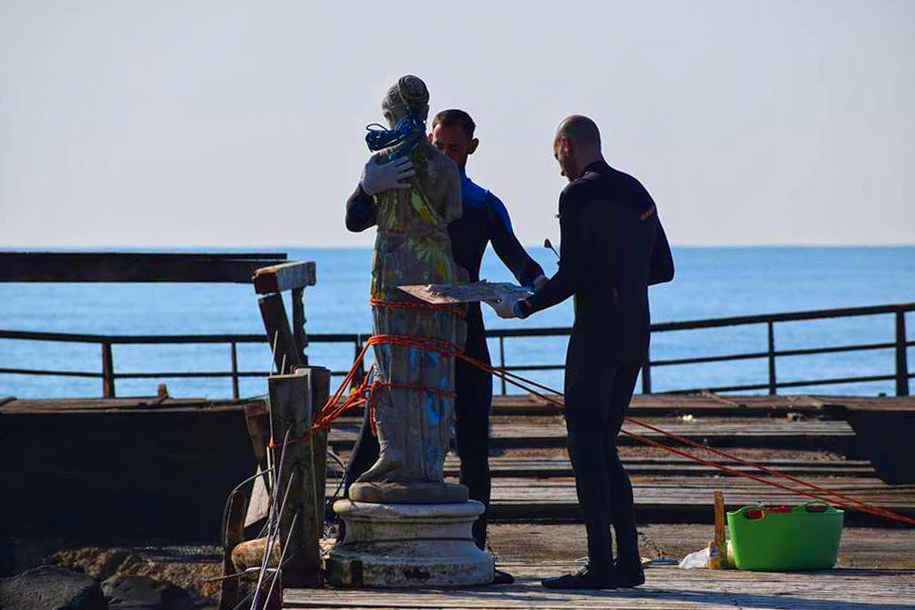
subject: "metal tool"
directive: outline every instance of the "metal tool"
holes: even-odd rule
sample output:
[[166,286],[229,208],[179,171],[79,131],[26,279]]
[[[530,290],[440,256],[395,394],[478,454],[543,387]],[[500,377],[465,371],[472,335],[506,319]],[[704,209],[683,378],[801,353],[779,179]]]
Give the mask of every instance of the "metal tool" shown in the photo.
[[548,238],[544,240],[544,247],[553,251],[554,254],[556,255],[557,259],[561,257],[560,256],[559,254],[556,250],[551,243],[551,242]]

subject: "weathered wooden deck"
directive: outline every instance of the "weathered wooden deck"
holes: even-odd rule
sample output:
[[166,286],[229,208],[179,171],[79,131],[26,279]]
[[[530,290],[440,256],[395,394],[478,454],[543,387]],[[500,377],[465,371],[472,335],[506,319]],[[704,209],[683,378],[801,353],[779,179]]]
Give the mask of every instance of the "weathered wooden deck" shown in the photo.
[[593,591],[550,591],[539,585],[539,579],[577,570],[579,565],[564,563],[518,563],[499,566],[516,576],[516,584],[465,589],[391,590],[338,590],[327,588],[316,590],[285,589],[282,608],[290,610],[302,608],[351,609],[387,608],[504,610],[519,608],[535,608],[539,610],[634,609],[672,610],[733,610],[737,608],[748,610],[894,610],[915,609],[915,570],[868,570],[838,569],[818,572],[760,573],[737,571],[683,570],[669,564],[646,569],[647,584],[637,589]]
[[[894,398],[855,398],[796,396],[652,396],[635,396],[630,414],[638,419],[701,445],[725,449],[771,468],[844,495],[909,517],[915,516],[915,483],[888,484],[867,457],[874,448],[862,443],[857,430],[841,416],[851,413],[891,411],[894,419],[915,410],[915,400]],[[554,407],[537,398],[497,396],[492,419],[492,447],[505,453],[490,458],[493,480],[490,519],[520,521],[551,519],[575,520],[579,512],[572,470],[565,452],[566,434],[564,423]],[[795,504],[812,499],[754,481],[735,477],[709,466],[650,447],[654,455],[640,455],[647,447],[640,441],[621,434],[619,442],[622,459],[632,479],[638,520],[644,523],[710,523],[714,490],[721,489],[729,511],[751,503]],[[330,434],[330,445],[340,452],[352,448],[362,421],[354,416],[340,419]],[[770,480],[776,479],[752,468],[696,448],[687,448],[688,453]],[[629,422],[623,429],[673,447],[684,448],[684,443]],[[891,522],[857,511],[848,511],[845,524],[891,526]],[[456,477],[460,463],[453,455],[446,461],[446,474]],[[792,488],[804,489],[793,483],[778,480]]]
[[[847,451],[856,434],[846,421],[828,421],[817,420],[791,421],[762,418],[743,418],[735,422],[732,418],[720,417],[684,422],[675,417],[650,417],[643,420],[649,424],[692,441],[718,447],[753,447]],[[491,446],[495,448],[561,448],[566,446],[566,429],[559,416],[529,416],[519,417],[493,416],[492,421],[492,435]],[[329,442],[337,450],[349,450],[354,445],[360,424],[347,417],[333,428]],[[663,440],[667,445],[680,446],[684,444],[664,437],[661,433],[632,424],[625,424],[622,429],[655,440]],[[618,446],[637,445],[641,442],[623,434],[618,438]]]
[[[912,529],[845,529],[837,568],[826,572],[760,573],[735,571],[681,570],[668,562],[648,568],[646,585],[631,591],[550,592],[539,585],[540,579],[575,570],[582,564],[569,561],[586,553],[583,526],[559,524],[577,519],[578,507],[571,466],[564,451],[565,430],[556,408],[532,398],[496,398],[492,429],[493,445],[504,452],[490,459],[493,481],[491,544],[499,559],[498,567],[517,576],[516,585],[466,589],[403,591],[285,590],[283,607],[351,609],[391,608],[556,609],[771,609],[866,610],[915,608],[915,536]],[[913,399],[852,399],[802,396],[790,397],[638,396],[630,414],[694,441],[722,448],[773,469],[849,496],[909,516],[915,516],[915,484],[887,484],[865,455],[869,448],[843,415],[888,410],[903,416],[915,409]],[[710,526],[681,524],[712,522],[713,490],[723,490],[729,510],[751,503],[798,504],[805,498],[752,480],[727,475],[713,468],[621,437],[621,456],[632,479],[643,554],[678,558],[705,545],[711,534]],[[360,421],[352,417],[336,426],[330,441],[341,451],[351,447]],[[894,523],[854,511],[846,512],[846,525],[892,527]],[[690,452],[747,473],[753,468],[691,448]],[[630,424],[626,428],[669,445],[682,445]],[[446,475],[456,477],[460,462],[451,455],[446,462]],[[888,566],[906,569],[851,569],[858,566]]]
[[[243,402],[146,398],[120,399],[21,400],[0,398],[0,472],[11,518],[0,526],[0,532],[115,532],[119,535],[215,536],[226,493],[254,471],[254,456],[246,428],[245,410],[264,412],[263,401]],[[630,414],[704,445],[721,447],[790,474],[909,516],[915,515],[914,455],[915,399],[796,396],[635,396]],[[543,401],[522,396],[496,397],[492,422],[493,446],[505,453],[491,458],[494,479],[491,517],[497,520],[577,519],[578,513],[571,468],[565,455],[565,428],[557,410]],[[752,481],[722,475],[713,469],[621,437],[621,455],[633,478],[638,519],[644,523],[705,523],[711,519],[712,490],[723,489],[729,508],[753,502],[796,503],[804,499]],[[357,417],[342,418],[331,433],[331,444],[339,451],[352,446],[361,420]],[[94,498],[97,502],[73,507],[66,522],[61,521],[48,502],[59,494]],[[847,513],[847,525],[890,525],[861,513]],[[879,415],[884,423],[859,430],[859,418]],[[888,485],[886,472],[895,464],[906,478]],[[632,431],[673,445],[657,433],[627,424]],[[448,473],[455,477],[458,463],[452,456],[445,465]],[[190,518],[181,507],[191,504],[202,508]],[[42,438],[42,452],[35,453],[35,438]],[[131,482],[144,480],[140,489]]]

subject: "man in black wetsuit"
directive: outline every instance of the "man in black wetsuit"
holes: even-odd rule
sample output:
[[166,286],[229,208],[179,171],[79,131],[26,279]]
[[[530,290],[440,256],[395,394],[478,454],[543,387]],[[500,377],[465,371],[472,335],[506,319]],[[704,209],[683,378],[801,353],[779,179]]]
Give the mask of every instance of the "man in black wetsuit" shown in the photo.
[[[632,587],[645,583],[638,548],[631,483],[618,457],[616,442],[641,367],[648,354],[650,323],[648,285],[673,280],[674,269],[670,249],[653,200],[638,180],[607,165],[602,155],[598,127],[587,117],[572,115],[561,123],[554,142],[554,154],[570,183],[559,198],[561,243],[559,271],[537,293],[527,299],[492,303],[500,316],[523,318],[575,296],[575,320],[567,352],[565,372],[565,410],[569,452],[575,476],[577,492],[587,529],[589,564],[580,572],[542,581],[547,588],[582,589]],[[617,557],[614,561],[610,524],[617,536]]]
[[[542,268],[525,251],[514,235],[506,208],[495,195],[471,181],[465,170],[467,157],[475,151],[479,143],[474,136],[475,124],[466,111],[445,109],[434,118],[428,140],[456,163],[461,172],[463,215],[448,226],[455,261],[468,272],[470,282],[478,282],[481,261],[488,244],[492,243],[496,253],[521,284],[534,289],[547,283]],[[455,362],[456,420],[456,441],[461,463],[460,481],[469,488],[469,498],[482,502],[488,508],[491,491],[488,457],[489,449],[489,420],[492,398],[492,376],[462,360]],[[411,163],[404,158],[380,167],[372,158],[367,164],[360,185],[346,203],[346,226],[351,231],[362,231],[376,224],[372,195],[380,190],[405,187],[400,181],[412,175]],[[346,485],[354,481],[374,463],[378,456],[378,442],[364,421],[362,429],[347,466]],[[466,317],[467,331],[465,354],[489,364],[490,360],[479,303],[469,303]],[[487,519],[485,512],[473,526],[474,541],[481,549],[485,548]]]

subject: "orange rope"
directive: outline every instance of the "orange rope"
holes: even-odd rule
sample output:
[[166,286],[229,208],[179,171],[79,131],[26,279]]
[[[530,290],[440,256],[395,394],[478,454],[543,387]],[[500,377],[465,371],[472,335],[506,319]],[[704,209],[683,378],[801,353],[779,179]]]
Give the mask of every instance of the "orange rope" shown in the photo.
[[[798,478],[763,466],[729,453],[703,445],[694,441],[666,431],[631,417],[625,417],[626,421],[652,430],[667,437],[755,468],[773,476],[783,478],[840,500],[829,500],[817,494],[788,487],[774,481],[764,479],[751,473],[742,472],[664,444],[644,436],[625,430],[620,430],[624,434],[640,441],[723,471],[736,476],[743,477],[790,492],[838,505],[851,510],[857,510],[915,526],[915,519],[910,518],[882,508],[870,505],[861,501],[802,480]],[[528,384],[559,396],[563,394],[546,386],[500,369],[496,369],[466,355],[460,355],[462,359],[476,366],[499,376],[508,382],[562,409],[566,408],[564,402],[539,393],[523,384]]]
[[426,309],[450,312],[457,316],[462,318],[466,316],[466,308],[460,305],[442,304],[432,304],[421,301],[389,301],[372,298],[368,303],[373,307],[396,308],[407,308]]
[[[455,393],[430,387],[417,385],[375,381],[369,384],[374,368],[374,364],[357,389],[352,392],[348,398],[341,403],[340,401],[345,390],[354,380],[356,372],[366,353],[372,346],[386,344],[397,345],[435,352],[447,357],[454,357],[461,353],[460,347],[448,341],[432,338],[401,335],[386,334],[373,336],[368,339],[335,393],[330,398],[318,412],[309,432],[300,438],[287,441],[288,445],[309,439],[313,432],[329,427],[332,423],[344,413],[362,404],[366,404],[366,408],[373,409],[373,395],[376,387],[398,387],[423,391],[429,391],[455,398]],[[272,436],[269,445],[272,449],[282,447],[284,443],[275,441]],[[373,410],[370,418],[373,434],[376,434]]]
[[[370,373],[342,404],[338,404],[344,390],[352,381],[365,354],[371,346],[385,344],[399,345],[438,353],[444,356],[457,357],[561,409],[565,409],[564,402],[537,391],[547,392],[563,398],[562,393],[546,386],[502,369],[498,369],[462,353],[459,347],[447,341],[435,339],[402,335],[375,335],[368,340],[338,389],[318,413],[309,433],[300,439],[295,439],[287,442],[299,442],[309,437],[313,432],[330,426],[332,422],[345,412],[363,403],[372,409],[372,395],[376,387],[400,387],[422,391],[430,391],[453,397],[455,393],[417,385],[375,381],[368,385]],[[627,422],[640,426],[682,443],[738,462],[775,477],[782,478],[820,493],[796,489],[751,473],[743,472],[664,444],[648,437],[625,430],[620,430],[624,434],[642,442],[738,477],[743,477],[796,494],[812,498],[851,510],[856,510],[915,526],[915,520],[888,510],[874,506],[784,473],[769,468],[721,450],[709,447],[631,417],[625,417]],[[270,447],[282,447],[271,438]],[[374,432],[374,412],[371,413],[371,424]]]

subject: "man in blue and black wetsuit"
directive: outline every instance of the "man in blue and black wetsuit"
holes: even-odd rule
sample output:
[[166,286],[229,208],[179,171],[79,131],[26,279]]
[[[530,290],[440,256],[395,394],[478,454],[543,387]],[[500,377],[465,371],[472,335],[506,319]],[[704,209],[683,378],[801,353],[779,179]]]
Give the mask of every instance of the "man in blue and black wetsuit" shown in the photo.
[[[547,280],[540,265],[529,256],[514,235],[507,210],[498,197],[473,182],[465,172],[467,157],[475,151],[479,143],[474,136],[475,124],[466,112],[459,110],[445,110],[434,117],[429,141],[458,164],[462,180],[463,215],[448,226],[455,261],[468,272],[470,282],[479,281],[480,264],[488,244],[492,243],[496,253],[521,284],[534,289],[541,287]],[[461,482],[469,488],[469,497],[489,506],[491,488],[488,459],[489,447],[489,420],[492,398],[492,379],[490,374],[458,359],[455,364],[456,416],[456,440],[461,463]],[[350,231],[363,231],[375,224],[375,210],[372,195],[382,190],[407,186],[401,181],[412,175],[411,163],[405,158],[385,165],[378,165],[372,158],[367,164],[360,185],[347,202],[346,225]],[[378,455],[377,440],[364,422],[359,438],[348,463],[346,477],[347,485],[354,481],[374,463]],[[479,303],[469,303],[466,317],[467,329],[465,353],[488,364],[490,360]],[[487,518],[485,512],[473,526],[474,540],[481,549],[485,547]]]

